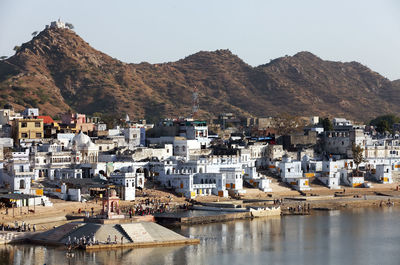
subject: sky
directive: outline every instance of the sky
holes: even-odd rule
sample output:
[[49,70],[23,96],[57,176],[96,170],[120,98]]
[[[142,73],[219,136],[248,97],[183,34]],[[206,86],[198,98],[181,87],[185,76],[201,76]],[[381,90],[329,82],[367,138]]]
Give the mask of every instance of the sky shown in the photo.
[[400,79],[400,0],[394,0],[251,0],[148,0],[144,1],[77,0],[0,0],[0,56],[12,56],[14,47],[32,39],[31,32],[43,30],[46,24],[59,18],[74,25],[76,33],[93,47],[113,57],[128,63],[138,63],[142,62],[157,63],[176,61],[199,51],[211,51],[219,49],[229,49],[247,63],[253,66],[267,63],[272,59],[305,51],[311,52],[325,60],[340,61],[358,61],[391,80]]

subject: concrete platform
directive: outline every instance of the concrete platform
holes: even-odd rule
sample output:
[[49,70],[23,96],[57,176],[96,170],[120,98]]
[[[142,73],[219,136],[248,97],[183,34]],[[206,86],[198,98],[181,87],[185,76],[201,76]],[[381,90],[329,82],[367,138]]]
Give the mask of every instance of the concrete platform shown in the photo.
[[162,226],[152,222],[136,222],[134,223],[108,224],[90,223],[70,223],[33,236],[29,240],[35,243],[47,245],[65,245],[74,240],[86,237],[86,241],[94,238],[96,243],[89,245],[79,245],[85,249],[99,249],[125,247],[139,247],[162,246],[181,244],[198,244],[200,240],[187,238]]

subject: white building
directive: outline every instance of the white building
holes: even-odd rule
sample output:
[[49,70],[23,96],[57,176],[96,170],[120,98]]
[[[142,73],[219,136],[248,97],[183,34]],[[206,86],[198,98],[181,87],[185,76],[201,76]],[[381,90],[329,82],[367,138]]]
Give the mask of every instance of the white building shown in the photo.
[[282,162],[279,164],[280,174],[282,181],[287,182],[287,179],[303,178],[303,173],[301,165],[301,161],[292,161],[290,157],[284,156]]
[[213,194],[222,197],[228,196],[228,193],[225,187],[226,183],[226,178],[225,174],[221,173],[200,173],[196,174],[190,173],[183,173],[175,172],[162,179],[164,180],[163,184],[169,188],[174,188],[176,192],[180,193],[188,198],[194,198],[197,196],[205,196]]
[[243,193],[244,192],[243,187],[243,173],[242,169],[233,167],[231,168],[220,168],[220,173],[225,173],[226,179],[226,188],[234,191],[239,193]]
[[14,112],[14,110],[10,109],[0,109],[0,125],[12,124],[11,123],[12,121],[16,119],[21,119],[23,118],[21,114],[19,113]]
[[272,190],[270,187],[271,180],[267,178],[264,176],[259,176],[261,175],[257,172],[255,167],[245,167],[244,169],[245,173],[243,177],[245,181],[254,187],[259,189],[265,192],[271,192]]
[[59,19],[56,21],[51,22],[50,27],[51,28],[61,28],[65,29],[68,28],[64,22],[63,22]]
[[124,200],[135,200],[136,179],[136,173],[132,172],[122,172],[120,173],[112,173],[110,177],[110,181],[119,186],[120,186],[121,195],[120,197]]
[[287,183],[294,187],[295,189],[303,191],[310,190],[309,183],[309,179],[303,177],[302,165],[301,161],[292,161],[291,158],[286,155],[285,155],[281,163],[279,163],[279,167],[280,175],[282,179],[282,181]]
[[334,118],[332,124],[333,122],[333,126],[350,126],[352,125],[351,121],[348,120],[344,118]]
[[211,141],[212,140],[208,138],[208,127],[205,121],[183,121],[179,126],[179,136],[185,137],[189,140],[197,140],[200,144],[202,148],[204,148],[208,147]]
[[28,159],[22,159],[14,158],[6,163],[1,171],[1,182],[3,186],[13,192],[26,194],[30,194],[31,185],[31,181],[34,177],[34,171],[30,168],[30,164]]
[[82,170],[83,169],[77,168],[58,168],[60,169],[55,169],[55,170],[54,174],[56,178],[61,179],[72,179],[70,178],[80,179],[83,177]]
[[90,137],[85,134],[82,132],[73,137],[72,139],[69,147],[74,151],[78,151],[82,154],[81,163],[91,164],[92,163],[97,163],[98,161],[98,150],[99,152],[98,146],[97,146],[91,141]]
[[[57,142],[48,143],[37,146],[31,147],[30,157],[30,162],[35,174],[35,180],[46,177],[53,180],[56,175],[56,171],[62,169],[66,169],[75,168],[81,163],[82,159],[82,154],[78,151],[74,151],[68,150],[64,147],[63,143],[56,140]],[[58,179],[63,175],[57,175]]]
[[123,132],[128,148],[132,150],[136,147],[141,146],[141,145],[144,146],[145,142],[145,128],[133,128],[129,127],[131,128],[125,128],[124,127]]
[[319,117],[317,116],[312,116],[310,119],[310,124],[313,125],[317,125],[319,122]]
[[392,168],[390,165],[386,164],[381,164],[383,165],[377,165],[376,168],[375,174],[373,174],[375,180],[381,182],[385,184],[389,184],[393,183],[392,174]]
[[173,144],[174,155],[177,156],[184,157],[185,159],[189,159],[190,153],[191,151],[196,150],[200,150],[201,148],[201,143],[196,140],[189,140],[185,138],[181,137],[175,137]]
[[328,160],[330,161],[323,161],[322,164],[322,172],[319,176],[318,179],[325,185],[331,189],[338,189],[340,188],[339,183],[340,185],[340,175],[339,170],[344,168],[343,167],[343,163],[342,163],[338,161]]
[[27,108],[22,112],[22,116],[27,117],[35,116],[39,116],[39,109],[37,108]]
[[361,171],[357,174],[346,169],[343,169],[339,170],[340,174],[341,182],[345,185],[352,187],[362,187],[364,183],[364,176]]

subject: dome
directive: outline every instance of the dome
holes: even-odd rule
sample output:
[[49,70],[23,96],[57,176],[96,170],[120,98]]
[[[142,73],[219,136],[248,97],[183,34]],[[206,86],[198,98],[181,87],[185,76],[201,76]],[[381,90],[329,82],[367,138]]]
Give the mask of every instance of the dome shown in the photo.
[[73,146],[82,147],[90,145],[91,142],[93,144],[91,140],[90,141],[90,137],[86,135],[81,131],[80,133],[72,138],[72,142],[71,140]]

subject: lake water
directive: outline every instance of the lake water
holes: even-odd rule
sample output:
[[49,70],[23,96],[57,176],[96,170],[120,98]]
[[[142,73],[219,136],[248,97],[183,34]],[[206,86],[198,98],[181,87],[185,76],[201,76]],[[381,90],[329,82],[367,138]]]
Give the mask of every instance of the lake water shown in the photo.
[[119,264],[249,264],[354,264],[400,264],[400,209],[396,208],[368,209],[363,208],[354,210],[322,212],[309,216],[287,216],[282,218],[245,220],[177,228],[176,231],[186,236],[200,239],[200,245],[192,246],[109,250],[97,252],[76,251],[76,257],[68,259],[65,255],[65,249],[59,248],[24,245],[6,246],[0,247],[0,264],[7,264]]

